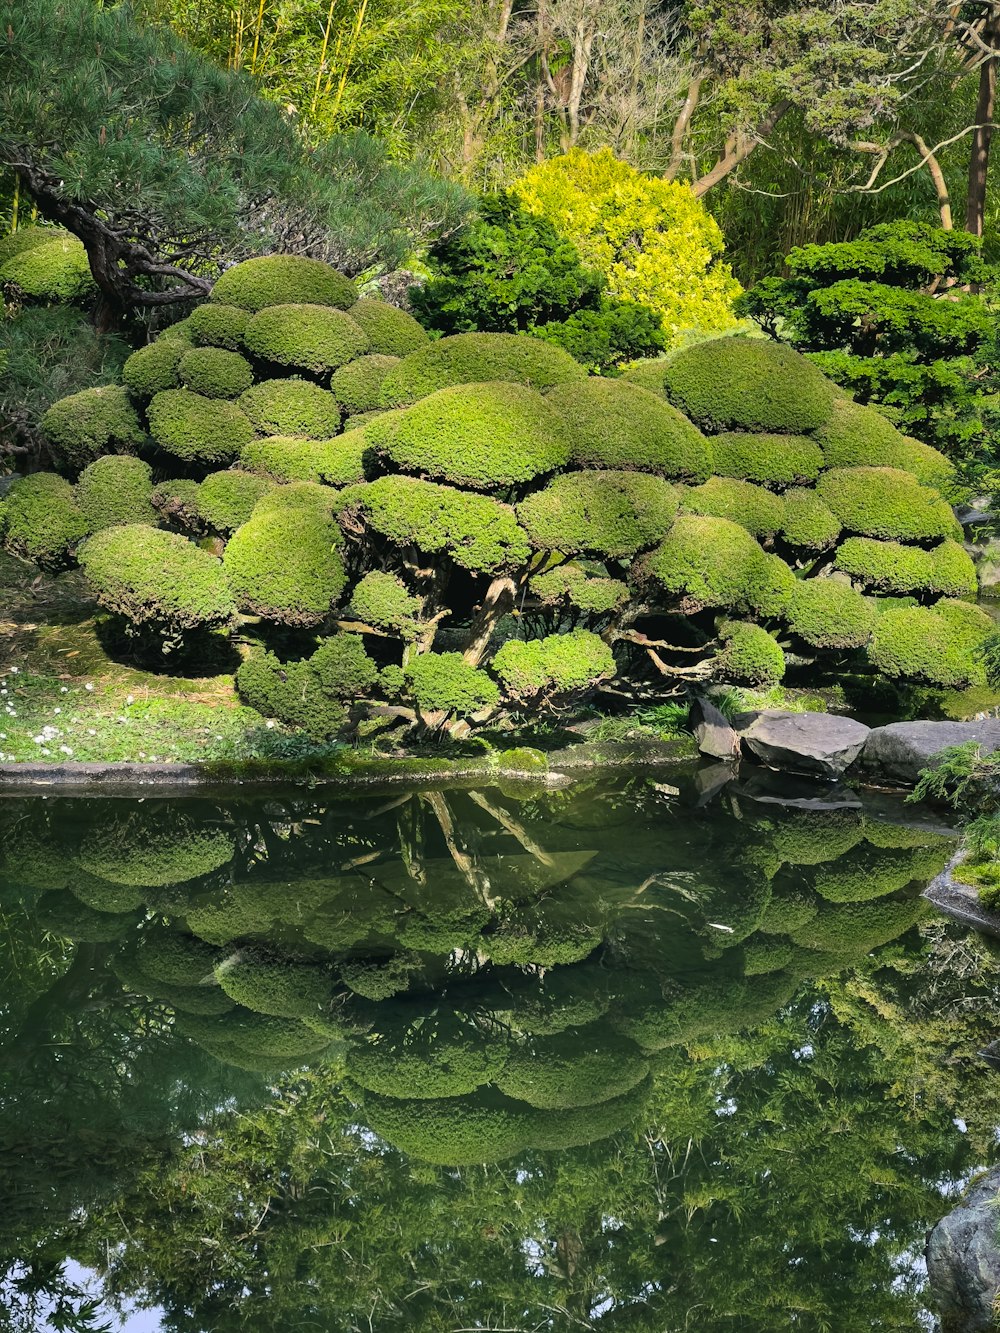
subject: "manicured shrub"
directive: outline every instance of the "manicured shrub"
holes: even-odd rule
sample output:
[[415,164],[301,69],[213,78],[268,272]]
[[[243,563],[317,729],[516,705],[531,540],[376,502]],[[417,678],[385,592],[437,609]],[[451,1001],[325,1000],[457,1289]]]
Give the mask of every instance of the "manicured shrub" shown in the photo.
[[219,561],[183,537],[143,525],[126,525],[109,528],[90,538],[80,550],[80,562],[101,605],[136,625],[151,625],[164,634],[175,635],[194,629],[223,625],[231,619],[235,611],[233,596]]
[[150,431],[157,443],[166,451],[186,461],[206,464],[230,462],[254,436],[254,428],[247,417],[235,403],[206,397],[183,388],[162,391],[154,396],[148,407]]
[[75,547],[88,532],[87,520],[77,503],[73,488],[66,480],[52,473],[34,473],[16,480],[0,504],[0,531],[5,549],[13,554],[29,558],[44,568],[54,569],[66,563]]
[[715,661],[718,675],[722,678],[760,686],[770,686],[779,683],[785,672],[785,658],[781,647],[766,630],[754,624],[729,622],[724,628],[722,635],[722,648]]
[[423,653],[411,660],[403,669],[407,688],[422,712],[440,712],[466,717],[483,710],[491,709],[498,704],[500,696],[496,685],[485,672],[466,663],[459,652]]
[[677,489],[658,477],[627,471],[581,471],[560,475],[516,506],[518,519],[535,547],[570,554],[588,552],[624,558],[652,546],[668,533],[678,510]]
[[735,609],[751,606],[755,591],[768,575],[767,558],[758,543],[744,527],[723,518],[680,515],[664,541],[646,558],[645,566],[662,587],[679,598],[682,606],[691,608],[712,607]]
[[899,593],[909,593],[927,587],[931,573],[930,555],[921,548],[888,541],[878,541],[870,538],[853,537],[848,539],[838,548],[835,559],[836,567],[880,591]]
[[589,688],[615,674],[616,666],[612,651],[597,634],[580,628],[565,634],[556,634],[528,641],[510,640],[501,646],[493,660],[492,669],[510,695],[519,699],[529,699],[539,694],[551,695],[568,693]]
[[236,685],[242,700],[265,717],[275,719],[300,728],[308,735],[316,739],[324,739],[339,731],[346,717],[343,703],[326,692],[309,666],[308,660],[283,663],[271,652],[253,654],[242,662],[236,674]]
[[390,371],[400,363],[400,357],[378,354],[360,356],[335,371],[330,382],[331,391],[344,411],[353,414],[365,414],[380,409],[382,384]]
[[274,364],[325,376],[369,350],[370,343],[367,335],[348,313],[328,306],[303,304],[270,306],[254,316],[247,325],[243,335],[245,345],[252,354]]
[[415,638],[419,630],[419,618],[423,600],[410,592],[403,581],[396,575],[379,571],[372,571],[364,576],[354,588],[348,610],[363,623],[388,631],[398,632],[405,639]]
[[249,312],[234,305],[207,303],[195,309],[185,322],[193,344],[200,346],[213,346],[239,352],[243,347],[243,334],[251,317]]
[[851,648],[863,646],[871,635],[877,616],[875,600],[863,596],[848,584],[825,578],[815,578],[796,582],[787,616],[790,629],[807,643],[816,648]]
[[247,260],[230,268],[216,281],[210,296],[211,302],[257,312],[267,307],[292,303],[307,303],[349,309],[357,299],[356,288],[350,280],[327,264],[316,260],[294,255],[274,255]]
[[563,320],[550,323],[532,331],[534,335],[567,351],[580,363],[596,374],[612,372],[620,365],[638,357],[657,355],[668,343],[660,314],[641,304],[604,297],[596,309],[580,311]]
[[162,337],[136,351],[127,359],[122,370],[122,379],[126,388],[137,397],[148,398],[164,390],[177,387],[179,383],[178,368],[181,360],[190,349],[188,345],[180,339],[171,339]]
[[981,680],[981,668],[973,659],[969,648],[946,618],[935,609],[920,607],[905,607],[886,610],[878,617],[868,649],[869,658],[879,671],[890,677],[908,679],[949,688],[962,688]]
[[304,1018],[318,1013],[332,996],[333,979],[327,968],[318,963],[300,962],[275,956],[262,951],[246,950],[240,956],[224,960],[214,969],[218,982],[225,994],[245,1008],[254,1012],[284,1018]]
[[367,440],[400,468],[480,489],[509,486],[530,481],[568,463],[571,443],[562,419],[536,391],[517,384],[484,383],[439,390],[403,412],[382,417],[365,427]]
[[189,347],[195,345],[191,317],[173,323],[164,328],[158,335],[158,340],[167,340],[184,342]]
[[384,301],[361,298],[350,309],[351,318],[363,329],[369,340],[371,352],[378,355],[403,358],[428,343],[428,336],[424,329],[412,315],[395,307]]
[[467,1095],[493,1080],[502,1067],[507,1056],[507,1046],[498,1034],[481,1032],[474,1028],[447,1024],[441,1031],[437,1024],[429,1034],[411,1031],[355,1046],[347,1055],[347,1077],[367,1090],[390,1097],[423,1100]]
[[332,697],[348,700],[371,692],[378,679],[378,668],[367,652],[360,634],[338,633],[322,642],[309,660],[310,669],[324,691]]
[[191,349],[182,358],[178,367],[178,375],[183,386],[210,399],[231,399],[241,396],[253,383],[253,371],[249,362],[237,352],[214,347],[203,346]]
[[572,462],[579,466],[648,471],[671,477],[697,481],[706,479],[712,471],[710,447],[701,433],[675,408],[646,390],[623,379],[591,378],[554,387],[547,395],[547,401],[563,416],[572,441]]
[[791,489],[783,495],[784,510],[780,534],[791,544],[814,550],[824,550],[836,542],[841,532],[840,521],[814,490],[802,489]]
[[326,439],[336,435],[342,418],[334,395],[316,385],[299,379],[270,379],[257,384],[239,397],[239,407],[262,434],[273,436],[297,436],[313,439]]
[[630,597],[628,585],[619,580],[589,574],[582,566],[574,562],[565,562],[553,569],[531,578],[528,583],[531,593],[545,604],[555,604],[564,599],[570,605],[580,610],[596,614],[610,613],[623,606]]
[[444,338],[407,355],[387,376],[382,385],[382,404],[389,407],[410,405],[438,390],[462,384],[505,381],[541,390],[585,378],[586,372],[567,352],[527,335],[466,333]]
[[43,435],[58,462],[67,470],[79,470],[105,453],[133,453],[146,439],[138,417],[125,389],[112,385],[84,390],[55,402],[44,414],[40,422]]
[[313,440],[289,436],[274,436],[255,440],[241,450],[239,462],[244,469],[280,481],[307,481],[334,486],[350,485],[363,481],[365,476],[364,459],[370,448],[363,430],[356,429],[330,440]]
[[622,378],[629,382],[644,388],[662,398],[666,399],[665,374],[669,358],[663,357],[650,358],[638,360],[624,371]]
[[225,829],[202,823],[187,815],[176,811],[165,818],[162,811],[139,806],[130,808],[95,827],[86,835],[76,858],[78,864],[90,874],[114,884],[146,889],[185,883],[208,875],[229,863],[235,853],[232,838]]
[[720,475],[777,487],[815,480],[824,464],[823,452],[813,440],[804,436],[784,434],[734,432],[715,435],[711,441],[713,470]]
[[920,485],[912,475],[894,468],[837,468],[820,476],[816,491],[840,521],[845,530],[862,535],[887,539],[917,540],[953,536],[957,522],[947,503],[936,493]]
[[685,490],[682,495],[683,508],[690,512],[728,519],[739,524],[758,537],[772,535],[783,525],[784,507],[781,498],[766,490],[749,482],[725,477],[713,477],[699,486]]
[[272,489],[259,501],[247,522],[236,531],[226,546],[222,561],[239,610],[286,625],[305,627],[321,624],[347,583],[343,563],[337,549],[343,537],[331,511],[336,493],[308,483],[297,483]]
[[949,597],[967,598],[976,596],[978,588],[978,581],[974,562],[966,549],[957,541],[947,538],[930,549],[928,555],[930,570],[926,586],[931,590]]
[[996,625],[993,619],[985,609],[965,601],[946,598],[935,603],[933,609],[950,627],[958,642],[969,651],[978,647],[985,638],[996,632]]
[[85,247],[77,237],[59,228],[31,227],[16,231],[0,257],[0,283],[14,285],[24,296],[41,301],[73,301],[90,295],[96,288]]
[[902,434],[876,409],[854,402],[845,396],[835,399],[829,419],[815,431],[815,440],[822,448],[827,468],[856,467],[888,467],[909,472],[923,484],[947,492],[954,483],[955,468],[947,458],[931,446]]
[[494,573],[515,567],[527,560],[530,550],[527,533],[518,525],[513,508],[496,500],[413,478],[390,475],[344,492],[340,499],[345,510],[359,516],[370,528],[401,547],[411,543],[429,555],[446,551],[459,566],[472,571]]
[[226,534],[233,532],[248,521],[255,506],[262,496],[272,487],[268,480],[240,471],[221,471],[208,475],[200,485],[197,497],[198,513],[212,529],[219,533]]
[[109,455],[97,460],[84,469],[75,487],[76,502],[86,521],[88,532],[92,533],[115,525],[132,523],[155,524],[158,517],[152,503],[152,472],[148,464],[136,457]]
[[688,329],[723,330],[736,324],[731,305],[741,290],[723,259],[723,237],[716,223],[688,186],[639,171],[604,148],[592,153],[576,148],[531,168],[511,189],[526,209],[547,219],[560,234],[575,244],[583,260],[606,277],[610,296],[649,307],[661,317],[669,339]]
[[528,1145],[532,1114],[522,1104],[488,1093],[434,1100],[394,1099],[368,1093],[364,1100],[364,1117],[376,1134],[412,1157],[438,1165],[457,1166],[496,1162],[520,1152]]
[[829,418],[835,395],[834,387],[808,360],[781,344],[761,339],[733,337],[703,342],[677,354],[666,365],[665,382],[668,397],[701,428],[722,431],[754,431],[803,434],[818,428]]
[[555,1110],[594,1105],[624,1093],[642,1081],[648,1073],[648,1061],[636,1046],[612,1034],[601,1024],[547,1037],[539,1037],[514,1049],[494,1082],[505,1095],[541,1109]]

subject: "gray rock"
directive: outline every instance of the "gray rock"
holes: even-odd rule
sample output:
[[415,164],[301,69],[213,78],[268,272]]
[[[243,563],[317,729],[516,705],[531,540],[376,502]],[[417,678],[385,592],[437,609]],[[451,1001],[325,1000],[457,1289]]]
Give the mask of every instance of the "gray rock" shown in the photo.
[[740,738],[723,714],[707,699],[698,696],[692,703],[689,716],[689,722],[701,753],[714,758],[729,762],[738,758],[740,753]]
[[976,1182],[956,1209],[939,1221],[928,1236],[926,1255],[931,1291],[940,1313],[942,1333],[988,1333],[996,1328],[992,1307],[1000,1289],[1000,1249],[996,1243],[1000,1214],[997,1197],[1000,1192],[1000,1170],[995,1169]]
[[739,715],[734,723],[742,744],[767,765],[780,770],[813,774],[832,780],[840,778],[851,763],[858,757],[869,735],[869,727],[852,719],[825,713],[766,710]]
[[713,802],[719,795],[735,778],[736,770],[733,764],[720,761],[700,766],[694,774],[693,784],[697,808],[701,808]]
[[979,744],[984,754],[1000,749],[1000,718],[966,722],[928,721],[899,722],[872,729],[861,757],[861,764],[872,773],[908,784],[917,783],[921,770],[933,766],[932,759],[943,749],[973,741]]

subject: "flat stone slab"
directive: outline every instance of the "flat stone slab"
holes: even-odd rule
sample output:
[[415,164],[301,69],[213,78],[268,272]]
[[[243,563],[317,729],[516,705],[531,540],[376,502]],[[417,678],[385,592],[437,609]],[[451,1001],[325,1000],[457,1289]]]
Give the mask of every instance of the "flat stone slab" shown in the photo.
[[1000,1194],[1000,1170],[994,1169],[974,1183],[956,1209],[944,1217],[930,1232],[926,1248],[927,1269],[933,1297],[940,1310],[942,1333],[988,1333],[996,1328],[993,1316],[993,1304],[1000,1287],[1000,1250],[997,1243],[998,1201]]
[[691,705],[689,722],[700,752],[707,756],[727,762],[731,762],[738,758],[740,753],[740,737],[721,712],[707,699],[699,697]]
[[861,752],[869,735],[869,727],[852,719],[828,713],[764,710],[740,715],[733,721],[742,745],[768,766],[779,770],[812,774],[831,780],[839,779]]
[[973,741],[980,746],[984,755],[1000,748],[1000,718],[965,722],[939,721],[917,721],[893,723],[872,729],[864,746],[860,762],[868,771],[909,785],[916,784],[923,769],[934,766],[932,761],[941,750]]

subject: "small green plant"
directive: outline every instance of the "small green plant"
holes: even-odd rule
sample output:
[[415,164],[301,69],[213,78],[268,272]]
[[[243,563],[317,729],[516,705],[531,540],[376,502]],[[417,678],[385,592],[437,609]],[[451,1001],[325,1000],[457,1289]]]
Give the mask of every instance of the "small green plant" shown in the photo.
[[926,800],[934,800],[948,803],[956,810],[982,809],[984,798],[996,804],[996,795],[988,795],[1000,773],[1000,754],[994,753],[984,755],[978,742],[970,741],[962,744],[945,748],[936,755],[934,766],[923,769],[914,790],[907,799],[914,803]]

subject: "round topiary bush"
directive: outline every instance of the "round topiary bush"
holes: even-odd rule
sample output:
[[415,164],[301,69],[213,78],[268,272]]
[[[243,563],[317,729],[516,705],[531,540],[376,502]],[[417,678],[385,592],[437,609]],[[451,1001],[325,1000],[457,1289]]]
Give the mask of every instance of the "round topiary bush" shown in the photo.
[[243,334],[251,316],[248,312],[236,306],[211,303],[207,303],[195,309],[185,322],[192,342],[196,345],[220,347],[232,351],[241,351],[243,346]]
[[196,347],[185,353],[178,365],[177,374],[183,386],[210,399],[233,399],[238,397],[253,385],[253,371],[249,362],[237,352],[214,347]]
[[389,407],[407,406],[441,389],[463,384],[504,381],[544,390],[565,383],[584,379],[587,371],[568,353],[551,344],[524,334],[496,334],[466,333],[444,338],[429,344],[408,355],[387,376],[382,385],[382,404]]
[[599,615],[620,609],[628,601],[630,594],[627,584],[619,580],[589,574],[587,570],[575,562],[564,562],[555,568],[534,576],[529,581],[530,592],[544,604],[553,605],[564,600],[572,607]]
[[217,280],[210,295],[211,302],[256,312],[271,306],[305,303],[348,309],[358,300],[354,283],[329,265],[320,261],[295,255],[273,255],[248,260],[231,267]]
[[796,582],[787,614],[789,628],[808,644],[818,648],[853,648],[863,646],[871,635],[877,616],[877,607],[874,600],[863,596],[848,584],[825,578],[816,578]]
[[835,515],[814,490],[794,489],[785,492],[783,497],[784,509],[781,528],[781,536],[792,545],[804,547],[808,550],[825,550],[836,542],[841,532],[841,524]]
[[106,453],[132,453],[144,443],[146,437],[137,414],[125,389],[119,386],[104,386],[85,390],[56,401],[42,416],[40,424],[43,435],[59,464],[67,470],[77,471]]
[[363,430],[357,429],[330,440],[309,440],[301,437],[275,436],[255,440],[241,450],[239,462],[244,469],[280,481],[307,481],[335,486],[351,485],[363,481],[365,476],[364,460],[369,451],[368,442]]
[[673,486],[658,477],[635,472],[583,471],[562,474],[516,506],[518,519],[535,547],[570,554],[586,552],[625,558],[652,546],[668,533],[678,510],[678,493]]
[[495,682],[483,671],[466,663],[461,654],[456,652],[435,653],[431,652],[414,657],[403,669],[407,690],[423,713],[441,712],[465,717],[494,707],[499,703],[500,695]]
[[192,479],[180,478],[166,480],[155,485],[151,497],[151,503],[161,519],[187,530],[193,530],[199,525],[200,517],[199,503],[200,484]]
[[167,635],[176,635],[191,630],[223,625],[232,620],[236,607],[220,561],[179,535],[140,525],[126,525],[109,528],[90,538],[80,550],[80,563],[101,605],[137,625],[150,625]]
[[360,356],[336,370],[331,378],[330,388],[341,407],[349,414],[365,414],[379,409],[381,402],[381,387],[388,373],[399,364],[399,357],[377,354]]
[[370,346],[368,336],[349,314],[329,306],[304,304],[270,306],[254,316],[247,325],[243,335],[245,345],[252,354],[273,364],[325,376],[368,351]]
[[444,1166],[456,1166],[496,1162],[520,1152],[527,1146],[533,1115],[524,1105],[485,1092],[469,1096],[423,1100],[390,1098],[367,1093],[363,1104],[365,1118],[374,1132],[394,1146],[417,1159]]
[[517,522],[513,508],[489,497],[462,492],[453,488],[409,477],[387,476],[343,492],[340,499],[346,517],[359,521],[401,547],[412,543],[429,556],[446,551],[458,566],[471,571],[496,573],[516,567],[527,559],[531,549],[527,535]]
[[254,428],[249,419],[235,403],[207,397],[184,388],[161,391],[149,403],[148,416],[151,434],[162,449],[186,461],[207,464],[230,462],[254,436]]
[[252,654],[242,662],[236,674],[236,685],[241,698],[264,717],[276,719],[301,729],[314,739],[324,739],[336,732],[344,722],[345,710],[339,698],[331,697],[322,687],[306,661],[282,663],[272,652]]
[[249,520],[238,529],[227,544],[222,561],[239,609],[247,614],[258,615],[281,624],[304,627],[321,624],[347,584],[343,563],[337,549],[343,539],[332,512],[336,492],[306,483],[274,488],[257,504]]
[[199,516],[216,532],[224,534],[232,533],[248,521],[256,504],[271,488],[272,483],[266,479],[241,471],[220,471],[209,475],[202,482],[198,490],[197,505]]
[[928,555],[930,571],[926,586],[933,591],[948,597],[967,598],[975,597],[978,590],[978,581],[974,562],[967,550],[957,541],[947,538],[930,549]]
[[340,427],[341,415],[334,395],[316,385],[299,379],[269,379],[256,385],[241,395],[238,401],[239,407],[261,433],[271,436],[296,436],[313,439],[326,439],[335,435]]
[[664,590],[680,599],[682,608],[718,607],[727,609],[750,608],[756,592],[768,575],[767,557],[757,542],[744,527],[723,518],[680,515],[663,542],[644,560],[644,566]]
[[829,419],[836,393],[834,386],[808,360],[784,344],[762,339],[729,337],[705,341],[675,355],[665,366],[664,380],[668,398],[701,428],[716,431],[761,431],[800,435],[813,431]]
[[824,465],[824,453],[813,440],[804,436],[767,433],[732,432],[715,435],[710,442],[714,471],[719,475],[781,488],[793,484],[815,481]]
[[122,371],[123,383],[130,392],[139,398],[148,398],[164,390],[177,387],[179,383],[178,368],[181,360],[190,349],[183,340],[162,337],[136,351],[125,361]]
[[118,524],[156,524],[157,514],[152,504],[152,472],[148,464],[136,457],[108,455],[97,460],[84,469],[75,487],[76,502],[86,521],[88,532],[93,533]]
[[750,482],[724,477],[713,477],[701,485],[684,490],[682,498],[683,506],[689,512],[728,519],[739,524],[758,537],[772,535],[780,529],[784,520],[784,507],[781,498],[767,490]]
[[373,571],[365,575],[354,588],[348,609],[349,613],[368,625],[398,633],[405,639],[415,638],[419,631],[422,599],[412,594],[399,576],[387,572]]
[[947,688],[962,688],[982,680],[982,668],[973,658],[970,648],[957,627],[935,609],[920,607],[904,607],[886,610],[878,616],[868,649],[869,658],[879,671],[892,678],[905,678]]
[[834,401],[829,418],[815,432],[815,440],[821,446],[827,468],[886,467],[909,472],[923,484],[948,493],[954,482],[955,468],[946,457],[931,446],[903,435],[878,410],[854,402],[845,396],[839,396]]
[[92,295],[96,288],[85,247],[77,237],[59,228],[45,227],[21,228],[9,238],[0,255],[0,283],[14,285],[22,295],[36,300],[69,302]]
[[72,552],[88,531],[87,520],[77,503],[73,488],[64,478],[52,473],[34,473],[16,480],[0,504],[0,531],[5,549],[13,554],[31,559],[44,568],[55,569],[68,562]]
[[351,317],[362,327],[369,339],[372,352],[380,355],[403,358],[427,344],[429,339],[425,330],[412,315],[381,300],[362,298],[350,309]]
[[217,980],[225,994],[245,1008],[257,1013],[286,1018],[303,1018],[319,1013],[332,997],[334,980],[328,969],[318,963],[300,962],[255,950],[246,950],[239,956],[225,960],[214,970]]
[[501,646],[493,659],[492,670],[512,697],[523,700],[539,695],[563,694],[585,689],[614,675],[617,666],[611,649],[597,634],[580,628],[565,634],[556,634],[528,641],[510,640]]
[[918,547],[903,545],[897,542],[883,541],[862,537],[852,537],[843,542],[836,552],[835,567],[877,590],[905,594],[927,587],[931,577],[931,562],[928,552]]
[[924,487],[910,474],[897,469],[860,467],[834,469],[821,476],[816,488],[820,497],[848,532],[871,537],[914,541],[953,536],[957,525],[950,507],[937,493]]
[[729,622],[722,631],[722,648],[716,659],[717,672],[721,678],[759,686],[770,686],[779,683],[785,674],[785,658],[781,647],[771,635],[761,627],[752,624]]
[[482,1032],[469,1025],[435,1023],[430,1031],[406,1031],[356,1046],[347,1055],[348,1078],[365,1089],[388,1097],[424,1100],[466,1095],[491,1082],[502,1067],[507,1055],[506,1044],[497,1033]]
[[594,377],[557,386],[546,395],[548,401],[563,417],[572,440],[572,460],[575,465],[597,468],[633,469],[658,473],[663,476],[698,481],[707,479],[712,470],[711,451],[703,434],[666,401],[625,380]]
[[519,385],[504,383],[484,383],[439,390],[405,411],[381,417],[364,428],[369,443],[404,471],[417,472],[479,489],[505,487],[527,482],[567,464],[570,456],[570,441],[561,418],[536,391]]

